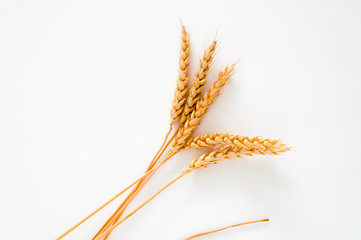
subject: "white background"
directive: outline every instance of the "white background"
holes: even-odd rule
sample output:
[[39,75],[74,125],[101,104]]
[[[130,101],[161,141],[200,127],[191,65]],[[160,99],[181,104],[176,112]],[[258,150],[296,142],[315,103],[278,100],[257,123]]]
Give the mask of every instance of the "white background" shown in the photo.
[[[240,222],[269,217],[271,222],[246,226],[202,238],[207,239],[360,239],[361,163],[360,151],[361,117],[360,109],[361,53],[361,6],[359,1],[152,1],[1,1],[0,5],[0,219],[1,239],[53,239],[141,175],[159,146],[168,128],[170,107],[176,80],[181,18],[191,34],[191,70],[193,74],[203,50],[213,39],[217,31],[220,44],[210,78],[211,82],[221,67],[240,58],[238,71],[205,118],[196,133],[230,132],[235,134],[282,139],[295,150],[277,157],[254,157],[230,160],[184,177],[116,230],[110,239],[182,239],[192,234]],[[134,202],[133,208],[182,171],[201,151],[188,151],[178,155],[161,170]],[[66,239],[90,239],[118,204],[120,200],[69,235]]]

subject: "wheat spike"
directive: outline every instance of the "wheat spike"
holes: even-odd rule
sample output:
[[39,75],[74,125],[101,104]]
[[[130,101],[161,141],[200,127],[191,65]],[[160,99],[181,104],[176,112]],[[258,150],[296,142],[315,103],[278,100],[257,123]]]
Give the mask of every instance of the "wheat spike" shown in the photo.
[[220,161],[237,157],[241,157],[243,155],[239,152],[239,148],[230,147],[222,148],[220,147],[215,150],[208,152],[197,158],[192,161],[187,169],[183,172],[184,174],[192,172],[193,170],[200,169],[207,167],[210,165],[215,164]]
[[225,86],[229,79],[234,73],[235,67],[237,63],[237,62],[233,64],[232,63],[229,67],[228,65],[223,71],[222,70],[219,74],[216,81],[213,83],[209,90],[205,93],[204,98],[205,100],[206,98],[207,105],[210,105],[215,101],[216,97],[220,95],[220,93],[221,89]]
[[172,152],[176,152],[180,150],[193,133],[211,104],[215,101],[216,97],[219,95],[222,88],[227,82],[234,72],[235,64],[232,64],[219,73],[217,79],[207,91],[205,94],[204,98],[198,101],[195,108],[190,115],[188,115],[187,119],[183,125],[179,129],[177,133],[173,142],[173,147]]
[[291,149],[285,145],[285,144],[278,140],[263,139],[259,137],[255,137],[251,138],[237,135],[223,134],[204,134],[188,140],[185,148],[206,148],[216,146],[224,147],[229,146],[241,149],[243,154],[247,155],[260,154],[273,154],[273,155],[285,152]]
[[183,111],[186,99],[187,89],[187,85],[189,78],[188,70],[189,66],[190,45],[189,44],[190,38],[189,40],[189,35],[185,27],[182,24],[181,47],[179,61],[178,77],[176,89],[174,93],[174,98],[170,114],[171,116],[171,125],[172,125],[179,120]]
[[199,98],[204,85],[207,79],[207,75],[209,71],[215,52],[217,46],[217,42],[215,39],[211,44],[205,51],[203,56],[200,61],[199,66],[199,67],[194,78],[192,82],[192,86],[189,92],[189,94],[186,100],[184,109],[180,119],[180,123],[181,125],[187,120],[187,116],[193,111]]

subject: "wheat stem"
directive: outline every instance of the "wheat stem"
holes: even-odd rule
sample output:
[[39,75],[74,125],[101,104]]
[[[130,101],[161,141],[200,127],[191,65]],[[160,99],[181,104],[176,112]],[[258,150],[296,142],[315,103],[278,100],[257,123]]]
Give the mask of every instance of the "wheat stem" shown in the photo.
[[109,233],[126,220],[138,211],[153,199],[163,191],[178,180],[182,177],[184,176],[183,172],[182,174],[178,176],[174,179],[171,181],[156,193],[147,200],[144,202],[130,213],[115,224],[96,238],[93,240],[100,240],[101,238]]
[[[101,230],[99,230],[97,234],[92,238],[96,240],[96,237],[111,225],[115,223],[116,223],[130,203],[144,186],[158,169],[162,165],[170,158],[176,153],[172,154],[167,154],[166,156],[160,164],[155,167],[154,166],[157,161],[153,161],[154,163],[147,169],[151,169],[152,171],[149,175],[145,176],[145,178],[140,182],[138,184],[123,202],[108,220]],[[156,160],[157,160],[161,157],[165,150],[173,139],[174,135],[172,137],[167,143]],[[108,238],[109,234],[107,234],[104,239]]]
[[[130,202],[140,190],[139,188],[142,188],[147,181],[147,176],[143,175],[144,176],[138,184],[134,187],[132,191],[122,203],[116,210],[108,219],[104,224],[102,227],[96,234],[93,238],[94,239],[112,224],[117,221],[117,220],[121,215]],[[166,135],[161,147],[160,148],[152,160],[148,167],[146,171],[154,170],[153,169],[153,168],[156,163],[163,154],[174,137],[174,134],[166,144],[166,141],[171,133],[172,127],[171,125],[170,128],[167,134]],[[143,184],[141,182],[145,181]]]
[[[148,171],[135,181],[113,197],[94,211],[70,228],[57,238],[56,239],[56,240],[60,240],[90,218],[109,204],[133,186],[140,181],[145,177],[151,172],[155,170],[152,167],[151,169],[147,169]],[[161,146],[154,157],[150,165],[151,166],[153,167],[156,160],[163,154],[165,150],[164,146],[172,130],[172,126],[170,126],[170,128],[166,135],[164,140]],[[159,153],[161,155],[158,157]]]
[[94,211],[90,214],[84,218],[76,224],[70,228],[57,238],[56,239],[56,240],[60,240],[61,239],[71,232],[87,220],[105,207],[110,203],[120,196],[122,194],[128,190],[147,175],[153,171],[153,169],[151,169],[142,176],[136,180],[135,181],[120,192],[118,193],[110,199],[105,203],[99,207]]
[[214,233],[222,231],[227,229],[236,227],[238,226],[250,224],[262,222],[267,222],[269,221],[268,217],[267,219],[257,220],[256,221],[244,222],[236,224],[229,226],[214,230],[198,234],[192,236],[185,239],[183,240],[190,240],[195,238],[198,237]]

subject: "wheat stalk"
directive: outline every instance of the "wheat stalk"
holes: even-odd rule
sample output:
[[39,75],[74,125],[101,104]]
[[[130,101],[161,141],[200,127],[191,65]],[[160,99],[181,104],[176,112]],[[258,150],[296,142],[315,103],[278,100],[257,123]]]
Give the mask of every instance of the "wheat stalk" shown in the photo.
[[263,139],[259,137],[255,137],[251,138],[244,136],[225,134],[204,134],[188,140],[185,148],[196,148],[198,149],[203,148],[207,148],[215,146],[229,146],[241,149],[243,154],[247,155],[258,154],[278,154],[290,150],[290,147],[288,147],[283,143],[279,140]]
[[186,99],[187,89],[187,85],[189,77],[188,71],[189,65],[190,46],[189,45],[189,35],[185,27],[182,24],[181,47],[179,62],[179,67],[178,71],[179,75],[177,81],[176,89],[174,93],[174,98],[170,114],[171,116],[171,125],[172,125],[179,120],[183,112]]
[[[106,230],[113,229],[112,226],[113,225],[119,226],[118,220],[124,212],[128,206],[135,197],[144,186],[154,174],[166,161],[174,155],[175,154],[170,154],[165,157],[161,163],[157,165],[153,164],[153,165],[148,167],[148,174],[143,175],[144,177],[127,197],[118,208],[106,222],[93,238],[93,240],[97,239],[101,235],[105,232],[107,232],[108,233],[104,235],[104,240],[108,238],[111,231]],[[162,155],[168,144],[167,144],[160,154],[158,158]],[[170,143],[171,139],[168,143]]]
[[183,112],[180,119],[180,125],[181,125],[186,121],[188,116],[195,108],[196,104],[200,97],[201,92],[205,83],[207,79],[207,75],[209,71],[215,52],[217,46],[217,42],[215,39],[205,51],[203,56],[200,61],[199,66],[199,67],[194,78],[192,82],[192,86],[189,92],[189,94],[186,100]]
[[112,226],[111,226],[106,230],[94,238],[94,240],[99,240],[104,237],[111,233],[114,229],[126,220],[137,212],[152,200],[163,191],[181,178],[186,174],[181,173],[183,174],[181,174],[171,181],[156,193],[140,205],[130,213],[126,216],[118,221]]
[[188,115],[187,119],[183,125],[179,129],[177,133],[173,142],[173,147],[172,152],[176,152],[180,150],[191,136],[197,127],[200,123],[204,115],[207,111],[210,105],[213,103],[223,87],[228,81],[229,79],[234,73],[235,64],[231,64],[233,65],[228,66],[222,71],[218,75],[217,79],[207,91],[202,99],[198,101],[195,108],[190,115]]
[[254,221],[244,222],[232,225],[218,229],[202,233],[194,235],[183,240],[189,240],[206,235],[222,231],[232,228],[244,225],[256,223],[263,222],[267,222],[269,221],[268,217],[267,219],[263,219]]
[[[245,155],[262,154],[278,154],[291,149],[278,140],[263,139],[258,137],[252,138],[235,135],[225,134],[208,134],[197,136],[193,138],[191,137],[210,106],[215,100],[234,72],[236,63],[228,66],[218,74],[217,79],[205,93],[202,99],[201,93],[207,79],[207,75],[211,66],[217,45],[217,41],[215,39],[206,50],[200,60],[199,67],[193,80],[189,93],[187,85],[189,80],[188,68],[189,70],[189,35],[185,27],[182,24],[181,45],[176,88],[170,112],[171,122],[169,131],[166,135],[163,143],[148,167],[145,174],[136,181],[108,201],[56,239],[60,239],[103,208],[132,186],[135,185],[131,192],[98,232],[93,239],[99,240],[103,238],[106,240],[114,229],[148,203],[161,192],[185,175],[195,170],[201,169],[217,163],[222,160],[238,157]],[[126,216],[121,219],[120,218],[129,205],[138,193],[158,169],[173,156],[181,150],[191,148],[209,148],[211,147],[218,147],[193,160],[187,169]],[[189,239],[232,227],[250,223],[248,222],[239,224],[216,230],[192,236]],[[168,141],[168,138],[172,131],[173,123],[180,122],[178,129]],[[173,143],[172,147],[167,153],[165,157],[161,158],[172,141]]]
[[136,180],[128,186],[114,196],[110,199],[95,210],[87,216],[70,228],[54,240],[59,240],[61,239],[71,232],[94,215],[105,207],[110,203],[116,199],[125,192],[137,183],[142,180],[144,176],[146,176],[151,173],[154,172],[154,169],[152,169],[148,171],[142,176]]

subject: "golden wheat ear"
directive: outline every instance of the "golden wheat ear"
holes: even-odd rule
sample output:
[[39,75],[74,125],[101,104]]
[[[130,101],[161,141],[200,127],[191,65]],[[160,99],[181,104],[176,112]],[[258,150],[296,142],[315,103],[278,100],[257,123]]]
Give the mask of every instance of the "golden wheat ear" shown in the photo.
[[200,60],[199,67],[192,82],[192,87],[191,87],[185,103],[185,106],[182,114],[180,118],[180,122],[181,126],[187,119],[187,117],[195,108],[195,106],[197,102],[200,97],[202,90],[206,82],[208,73],[213,60],[217,45],[217,41],[215,39],[210,45],[204,52],[203,56]]
[[208,152],[207,152],[192,161],[189,166],[183,173],[186,174],[199,169],[205,168],[211,165],[218,163],[219,161],[234,158],[238,158],[242,157],[242,155],[239,150],[238,148],[230,147],[226,147],[224,148],[220,147],[212,151]]
[[196,149],[213,147],[216,146],[226,147],[228,146],[232,147],[239,148],[243,155],[263,154],[267,154],[276,155],[290,150],[291,148],[279,140],[275,140],[265,139],[258,137],[248,138],[250,137],[236,135],[226,134],[205,134],[194,137],[188,140],[186,144],[186,148],[196,148]]
[[190,38],[188,33],[184,25],[182,25],[181,43],[181,47],[179,59],[178,76],[176,85],[176,89],[174,93],[174,98],[171,109],[170,113],[171,119],[171,125],[177,122],[180,118],[183,112],[186,99],[187,95],[187,84],[189,79],[189,75],[188,71],[189,67],[190,45]]
[[222,71],[218,75],[217,79],[212,85],[206,92],[203,98],[197,101],[195,108],[187,117],[187,118],[183,125],[179,128],[177,133],[173,142],[173,152],[176,152],[183,148],[186,142],[191,136],[197,127],[200,123],[203,117],[212,103],[214,102],[217,96],[221,94],[221,90],[226,84],[234,73],[235,64],[231,64],[233,65],[228,66]]

